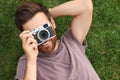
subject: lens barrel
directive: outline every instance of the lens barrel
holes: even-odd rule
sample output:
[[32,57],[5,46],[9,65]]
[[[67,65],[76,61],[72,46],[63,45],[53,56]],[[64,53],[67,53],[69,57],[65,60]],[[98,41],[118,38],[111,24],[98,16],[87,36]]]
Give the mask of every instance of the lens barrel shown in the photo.
[[38,38],[42,41],[43,41],[49,38],[50,36],[49,32],[47,31],[49,30],[42,30],[38,32]]

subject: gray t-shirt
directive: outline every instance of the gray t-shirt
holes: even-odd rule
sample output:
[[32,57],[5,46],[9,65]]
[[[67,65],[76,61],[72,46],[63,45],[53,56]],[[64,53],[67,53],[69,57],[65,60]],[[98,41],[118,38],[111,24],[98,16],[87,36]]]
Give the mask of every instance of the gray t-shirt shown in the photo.
[[[37,80],[100,80],[97,74],[93,68],[91,64],[85,54],[86,42],[85,40],[81,45],[78,41],[73,35],[70,29],[62,36],[62,37],[59,42],[59,46],[57,50],[53,52],[48,56],[48,55],[39,54],[38,56],[37,63]],[[18,79],[23,79],[25,74],[26,66],[26,58],[27,57],[23,56],[19,59],[19,62],[17,68],[17,72],[15,78]]]

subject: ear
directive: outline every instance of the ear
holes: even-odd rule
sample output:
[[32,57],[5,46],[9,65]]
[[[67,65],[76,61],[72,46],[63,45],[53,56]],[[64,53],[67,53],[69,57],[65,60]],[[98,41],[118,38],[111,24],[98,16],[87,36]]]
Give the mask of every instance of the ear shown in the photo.
[[56,29],[56,25],[53,17],[51,15],[51,23],[53,28]]

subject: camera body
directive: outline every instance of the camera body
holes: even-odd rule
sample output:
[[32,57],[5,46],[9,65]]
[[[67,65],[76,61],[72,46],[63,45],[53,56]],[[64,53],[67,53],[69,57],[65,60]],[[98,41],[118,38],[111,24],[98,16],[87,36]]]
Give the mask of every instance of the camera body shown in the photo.
[[36,39],[38,43],[38,45],[39,45],[47,41],[56,36],[52,28],[49,23],[46,23],[42,25],[30,31],[30,32],[34,37],[34,39]]

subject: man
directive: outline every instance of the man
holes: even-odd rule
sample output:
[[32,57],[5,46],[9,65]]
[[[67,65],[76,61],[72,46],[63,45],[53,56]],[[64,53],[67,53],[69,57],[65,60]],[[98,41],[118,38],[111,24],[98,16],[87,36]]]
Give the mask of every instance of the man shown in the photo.
[[[67,2],[57,6],[51,9],[47,10],[43,5],[36,3],[29,2],[22,5],[17,9],[15,16],[15,21],[17,26],[21,31],[20,37],[22,41],[22,45],[25,55],[20,58],[19,61],[17,69],[16,77],[14,78],[21,80],[70,80],[100,80],[98,76],[92,66],[85,54],[86,42],[85,38],[87,34],[91,24],[92,16],[92,9],[93,9],[91,0],[73,0],[68,2]],[[49,23],[52,28],[54,32],[56,32],[55,30],[56,26],[53,18],[60,16],[67,16],[73,16],[73,20],[72,20],[70,29],[64,34],[60,40],[59,39],[58,41],[56,36],[39,45],[38,44],[38,43],[34,37],[31,33],[31,31],[46,23]]]

